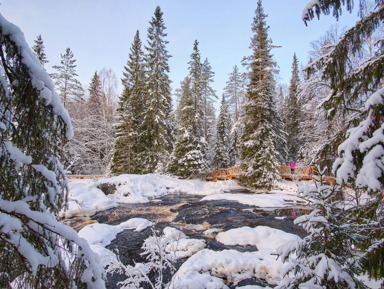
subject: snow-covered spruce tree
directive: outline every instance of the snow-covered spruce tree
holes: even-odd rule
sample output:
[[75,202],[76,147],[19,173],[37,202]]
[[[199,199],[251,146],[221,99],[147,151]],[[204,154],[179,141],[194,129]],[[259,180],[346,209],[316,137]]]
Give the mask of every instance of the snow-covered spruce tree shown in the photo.
[[224,168],[228,168],[230,165],[230,158],[229,153],[232,146],[232,141],[230,133],[231,125],[231,117],[230,117],[228,104],[225,98],[225,96],[223,93],[220,111],[217,122],[217,134],[215,148],[215,155],[213,163],[213,167],[216,169]]
[[81,83],[75,78],[78,76],[76,72],[76,66],[73,52],[67,47],[65,54],[61,54],[61,65],[56,65],[52,67],[54,69],[58,72],[51,74],[52,79],[53,78],[56,88],[59,92],[61,100],[65,107],[67,107],[68,103],[72,101],[79,102],[83,102],[83,89]]
[[87,242],[80,238],[73,229],[56,221],[57,214],[65,206],[67,190],[63,167],[60,162],[62,144],[73,135],[68,113],[61,103],[50,78],[28,46],[20,29],[0,16],[0,170],[0,287],[8,288],[22,288],[104,288],[103,269],[99,264],[96,256],[91,250]]
[[96,71],[88,88],[89,94],[88,100],[85,105],[86,114],[82,120],[83,124],[77,128],[79,135],[76,136],[84,145],[86,149],[86,153],[84,163],[86,166],[86,171],[93,174],[103,174],[107,165],[104,161],[107,152],[104,146],[103,124],[102,107],[103,92],[100,79],[98,74]]
[[204,134],[207,141],[208,141],[208,131],[209,125],[211,125],[213,120],[209,118],[208,112],[207,112],[209,108],[209,103],[213,102],[218,98],[216,94],[214,89],[211,87],[211,83],[214,81],[213,78],[215,74],[212,70],[212,68],[207,58],[206,58],[204,62],[202,64],[201,71],[203,96],[204,110]]
[[201,57],[200,52],[198,46],[199,43],[196,39],[193,46],[193,51],[191,55],[191,59],[188,63],[189,75],[191,83],[191,91],[192,95],[195,114],[197,124],[195,133],[197,137],[204,138],[204,102],[203,98],[204,92],[203,94],[202,68]]
[[43,67],[44,67],[45,64],[49,62],[47,59],[45,52],[45,48],[41,35],[39,35],[35,41],[34,40],[35,44],[32,48],[40,62]]
[[112,174],[116,175],[126,173],[131,173],[138,174],[143,173],[143,167],[141,161],[141,155],[145,146],[142,139],[144,111],[145,111],[144,98],[146,81],[144,63],[144,55],[140,38],[139,31],[137,31],[130,51],[129,58],[123,72],[124,76],[122,82],[124,89],[119,101],[119,106],[117,110],[118,116],[118,122],[116,128],[116,134],[114,150],[111,169]]
[[278,153],[274,142],[278,136],[275,132],[274,125],[277,115],[277,113],[274,102],[275,86],[273,71],[275,64],[272,59],[270,51],[272,47],[268,37],[268,27],[265,20],[267,16],[264,13],[261,0],[258,1],[252,28],[254,34],[251,45],[253,52],[250,65],[251,69],[250,76],[250,82],[248,88],[244,105],[244,114],[241,120],[241,124],[243,131],[241,138],[241,165],[246,168],[246,176],[244,182],[255,187],[260,187],[271,188],[272,183],[277,177],[277,168],[278,164],[277,159]]
[[299,151],[301,144],[299,140],[300,134],[300,108],[298,100],[298,89],[300,82],[298,66],[298,60],[295,53],[293,57],[292,72],[292,76],[290,82],[289,89],[289,93],[287,99],[287,111],[285,117],[285,129],[287,133],[288,160],[297,161],[299,156]]
[[166,46],[169,42],[165,40],[166,35],[163,14],[160,7],[156,7],[154,15],[151,20],[148,30],[148,44],[145,48],[147,53],[146,56],[147,86],[144,101],[146,108],[143,119],[144,127],[144,131],[142,136],[145,143],[145,150],[142,159],[143,172],[147,173],[154,172],[165,172],[170,153],[172,152],[174,138],[171,119],[172,103],[170,83],[171,82],[168,75],[169,71],[168,59],[171,57],[168,53]]
[[206,172],[208,169],[208,165],[205,156],[201,153],[206,149],[199,147],[202,145],[201,138],[196,135],[196,127],[201,124],[197,121],[190,78],[186,77],[181,83],[181,88],[179,94],[179,104],[176,111],[177,117],[177,122],[176,126],[177,130],[177,135],[176,140],[168,168],[168,170],[171,174],[179,176],[183,178],[191,178],[199,176]]
[[233,70],[229,75],[229,78],[224,89],[225,97],[228,99],[229,103],[230,112],[232,113],[232,121],[231,121],[233,125],[231,129],[232,145],[230,149],[230,161],[231,165],[238,163],[240,155],[239,148],[239,142],[241,134],[240,126],[238,122],[243,110],[242,106],[246,91],[246,82],[244,78],[244,74],[240,73],[238,67],[236,65]]
[[356,262],[357,255],[354,249],[357,241],[363,237],[357,233],[356,224],[348,224],[346,217],[348,215],[345,211],[344,204],[337,196],[337,192],[336,187],[325,186],[316,182],[316,186],[309,186],[307,185],[299,187],[299,195],[310,203],[314,210],[310,214],[301,216],[295,219],[294,223],[303,227],[309,233],[305,238],[278,248],[278,253],[283,261],[288,261],[285,277],[281,280],[278,289],[295,288],[325,288],[329,289],[348,288],[367,288],[362,282],[355,277],[361,270],[359,262]]
[[202,65],[201,69],[202,77],[203,102],[204,108],[204,136],[206,140],[208,148],[207,157],[207,161],[211,164],[213,160],[214,153],[213,151],[216,137],[213,133],[211,127],[215,125],[215,115],[211,109],[215,101],[218,98],[215,91],[211,86],[211,83],[214,81],[213,78],[215,74],[212,70],[212,68],[207,58],[206,58]]
[[[323,78],[329,80],[332,93],[325,104],[331,116],[338,112],[349,112],[352,117],[345,135],[345,141],[339,145],[338,151],[339,155],[333,166],[333,170],[340,184],[345,184],[359,190],[365,190],[369,195],[370,199],[360,211],[361,217],[360,222],[367,224],[367,243],[362,247],[364,251],[363,260],[366,265],[365,268],[372,277],[384,277],[384,271],[384,216],[383,204],[384,196],[384,94],[383,80],[384,76],[383,37],[377,41],[378,49],[357,67],[350,66],[350,57],[358,55],[367,43],[363,40],[370,36],[382,25],[384,18],[384,0],[376,0],[376,7],[374,11],[357,22],[355,26],[348,30],[345,34],[329,53],[321,59],[323,66]],[[333,13],[337,18],[341,11],[341,1],[334,0],[330,2],[320,1],[316,6],[308,5],[302,14],[305,21],[312,20],[314,14],[327,13],[333,8]],[[351,12],[353,1],[346,1],[347,9]],[[360,1],[360,8],[361,4],[366,1]]]

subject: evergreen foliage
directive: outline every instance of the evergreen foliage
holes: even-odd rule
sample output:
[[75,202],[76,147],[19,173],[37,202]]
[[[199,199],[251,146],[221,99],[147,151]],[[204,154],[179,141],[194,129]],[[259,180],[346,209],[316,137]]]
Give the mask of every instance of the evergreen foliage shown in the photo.
[[202,70],[202,66],[200,52],[198,46],[198,42],[196,39],[193,46],[193,51],[191,55],[191,59],[188,63],[189,75],[191,82],[191,90],[196,120],[196,125],[194,133],[197,137],[201,138],[205,137],[204,132],[204,110],[203,89]]
[[251,67],[250,83],[248,89],[244,106],[244,114],[241,120],[243,131],[241,138],[241,165],[247,168],[247,173],[248,177],[244,180],[252,186],[259,187],[271,188],[273,182],[277,176],[277,150],[274,142],[278,136],[275,132],[276,127],[274,122],[277,121],[277,109],[274,103],[275,85],[273,71],[274,63],[270,51],[272,47],[268,37],[268,28],[265,20],[267,16],[264,13],[261,0],[258,1],[252,28],[254,34],[251,45],[253,52]]
[[35,41],[34,40],[35,44],[32,48],[41,64],[44,68],[44,64],[48,63],[49,62],[47,59],[45,52],[45,48],[41,35],[39,35]]
[[[384,198],[384,166],[383,162],[384,152],[384,95],[383,80],[384,70],[383,45],[384,39],[377,40],[377,50],[357,66],[351,66],[351,57],[358,57],[364,49],[366,39],[372,36],[382,25],[384,18],[384,1],[377,0],[375,10],[358,21],[355,26],[348,30],[338,43],[332,48],[330,52],[317,60],[315,64],[323,68],[323,78],[329,81],[332,93],[324,104],[325,108],[329,110],[329,116],[334,117],[339,113],[344,113],[349,115],[348,129],[345,133],[345,141],[338,146],[338,157],[333,166],[333,170],[337,177],[338,182],[351,186],[357,191],[366,191],[370,197],[370,201],[362,208],[360,221],[364,223],[374,223],[374,231],[367,231],[369,241],[362,249],[366,252],[363,257],[369,274],[374,277],[384,277],[384,264],[382,260],[384,249],[383,212],[382,202]],[[336,17],[341,13],[341,7],[344,1],[334,1],[327,2],[320,1],[315,7],[308,7],[308,11],[304,20],[308,21],[313,18],[314,14],[327,13],[333,8],[333,12]],[[353,1],[347,1],[347,10],[351,11]],[[360,8],[365,1],[360,0]]]
[[83,90],[80,82],[76,78],[77,75],[76,70],[76,66],[73,52],[67,47],[65,54],[61,54],[61,65],[56,65],[52,67],[58,71],[50,76],[54,79],[55,84],[60,96],[61,100],[65,107],[67,107],[68,103],[72,101],[79,102],[83,101],[82,94],[83,96]]
[[60,160],[63,145],[73,134],[68,114],[60,102],[51,80],[28,46],[20,29],[7,21],[0,15],[0,171],[0,288],[11,288],[11,281],[13,287],[22,288],[104,288],[103,272],[87,242],[79,238],[74,230],[58,222],[56,217],[66,204],[67,190],[64,170]]
[[357,257],[354,244],[363,238],[357,231],[357,224],[350,223],[346,217],[348,215],[343,206],[344,202],[337,198],[338,191],[334,188],[317,183],[316,186],[303,186],[299,187],[299,194],[313,206],[314,210],[308,215],[304,215],[296,218],[294,222],[302,227],[308,232],[308,236],[303,239],[288,244],[278,249],[280,256],[284,261],[289,260],[289,263],[285,277],[280,283],[278,289],[290,288],[367,288],[361,281],[356,278],[359,274],[361,270],[360,264],[356,261]]
[[224,90],[225,95],[228,100],[229,104],[229,109],[232,114],[232,121],[231,121],[233,125],[231,129],[232,145],[230,149],[230,162],[232,166],[239,161],[240,155],[239,149],[241,132],[241,127],[239,121],[242,115],[243,107],[243,102],[245,97],[246,89],[246,81],[244,75],[239,70],[237,66],[235,66],[230,74]]
[[231,117],[230,117],[228,104],[225,98],[224,93],[223,95],[220,110],[217,123],[217,134],[215,148],[215,155],[213,163],[213,166],[215,169],[226,168],[230,167],[231,164],[230,159],[230,149],[232,146],[232,141],[230,136],[231,122]]
[[212,70],[212,68],[207,58],[206,58],[204,62],[203,61],[201,69],[202,85],[203,92],[204,114],[204,135],[208,143],[212,142],[209,142],[208,133],[209,127],[212,123],[213,120],[209,118],[208,111],[209,107],[209,103],[212,103],[217,97],[214,90],[210,85],[214,80],[213,79],[213,78],[215,74]]
[[191,178],[199,176],[206,172],[208,169],[208,165],[204,154],[202,153],[206,151],[206,143],[201,141],[201,138],[195,134],[196,128],[199,124],[197,120],[196,115],[192,90],[191,79],[187,76],[181,84],[179,103],[176,113],[177,113],[177,135],[174,147],[169,164],[168,170],[171,174],[179,176],[183,178]]
[[301,117],[300,115],[301,111],[298,100],[298,91],[300,80],[299,75],[298,64],[298,60],[295,53],[293,57],[292,72],[292,76],[290,81],[289,92],[287,100],[287,109],[285,121],[285,128],[287,135],[288,159],[294,161],[298,159],[299,155],[299,151],[301,144],[298,136],[300,136],[300,121]]
[[116,175],[126,173],[131,173],[138,174],[143,173],[143,168],[141,160],[141,156],[144,150],[146,144],[142,137],[143,133],[143,129],[144,112],[146,108],[144,102],[144,97],[146,90],[146,75],[145,70],[144,55],[140,38],[139,31],[137,31],[130,51],[128,63],[124,68],[124,77],[122,81],[124,89],[119,101],[119,106],[117,110],[118,116],[118,123],[116,127],[116,133],[114,150],[111,168],[111,172]]
[[146,51],[147,85],[144,101],[146,108],[143,120],[144,127],[143,138],[145,141],[145,151],[142,156],[143,172],[164,172],[173,146],[174,137],[171,119],[172,103],[170,82],[168,74],[169,70],[168,60],[171,56],[168,53],[166,46],[169,42],[165,40],[166,35],[163,14],[160,7],[156,7],[154,15],[149,23],[148,34],[148,46],[145,46]]

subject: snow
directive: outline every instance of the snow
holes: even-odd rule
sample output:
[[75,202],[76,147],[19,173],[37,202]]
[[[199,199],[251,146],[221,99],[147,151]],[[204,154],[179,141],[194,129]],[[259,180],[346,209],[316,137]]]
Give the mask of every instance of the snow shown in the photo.
[[115,201],[107,197],[101,190],[97,188],[95,183],[80,183],[77,181],[73,182],[69,181],[69,187],[68,204],[66,210],[61,211],[61,216],[66,218],[70,218],[76,216],[90,216],[96,213],[96,212],[106,210],[110,208],[115,207],[118,205]]
[[238,245],[245,246],[249,245],[257,247],[259,251],[262,250],[269,250],[267,249],[277,250],[277,248],[287,243],[296,241],[301,239],[296,235],[292,234],[276,229],[264,226],[259,226],[254,228],[247,227],[243,227],[230,230],[225,232],[221,232],[217,235],[216,239],[220,242],[226,245]]
[[314,6],[319,4],[319,0],[311,0],[305,7],[303,10],[302,15],[302,20],[307,20],[305,19],[310,16],[307,15],[309,14],[308,11],[311,10]]
[[[178,288],[198,289],[199,288],[227,288],[221,278],[225,279],[231,283],[237,283],[243,280],[254,277],[264,279],[270,284],[276,284],[281,277],[281,273],[284,266],[282,262],[276,259],[276,256],[270,255],[270,251],[244,252],[233,250],[213,251],[208,249],[204,249],[195,254],[186,261],[175,274],[172,280],[171,287]],[[213,284],[209,287],[201,286],[201,284]]]
[[166,252],[172,254],[176,260],[177,259],[189,257],[201,250],[205,248],[205,241],[198,239],[190,239],[181,231],[171,227],[166,227],[163,231],[164,237],[167,241]]
[[0,197],[0,210],[5,213],[1,215],[0,222],[1,233],[8,239],[6,241],[14,246],[17,250],[27,261],[31,266],[32,274],[35,274],[39,265],[50,267],[55,266],[58,261],[57,257],[52,250],[48,250],[48,256],[44,256],[37,251],[30,242],[25,239],[22,234],[23,230],[19,219],[10,215],[23,216],[31,221],[27,224],[36,231],[49,228],[50,231],[57,236],[71,243],[73,249],[78,251],[79,256],[83,256],[85,262],[87,262],[88,266],[81,277],[83,281],[87,283],[89,287],[96,288],[105,288],[103,277],[104,272],[98,261],[97,257],[86,241],[78,236],[77,232],[65,225],[57,222],[51,215],[36,211],[32,211],[27,203],[23,201],[16,201],[12,202],[4,200]]
[[[233,250],[226,250],[217,252],[206,249],[200,251],[188,259],[180,268],[173,278],[171,286],[178,288],[208,288],[208,285],[201,287],[201,284],[210,284],[210,288],[228,288],[221,279],[222,278],[234,283],[253,277],[266,279],[269,284],[277,284],[281,277],[285,265],[273,255],[279,247],[288,242],[296,242],[301,239],[298,236],[275,229],[263,226],[259,226],[255,228],[245,227],[234,229],[219,233],[216,238],[220,242],[226,245],[238,245],[243,246],[250,245],[258,247],[258,252],[240,252]],[[237,287],[240,288],[260,288],[253,286],[248,287]]]
[[94,223],[96,224],[89,224],[79,231],[78,235],[87,241],[93,251],[103,260],[105,265],[107,262],[107,258],[114,255],[111,251],[105,248],[107,246],[114,240],[119,233],[127,229],[129,229],[137,231],[141,231],[152,225],[152,222],[142,218],[133,218],[114,226],[113,225]]
[[0,14],[0,24],[3,34],[9,34],[12,41],[19,47],[22,57],[22,62],[28,67],[31,78],[32,84],[40,93],[41,98],[45,99],[45,104],[52,106],[54,112],[62,118],[66,124],[66,137],[70,140],[73,136],[73,132],[69,114],[60,101],[59,97],[54,88],[54,85],[48,73],[44,69],[39,61],[27,43],[24,35],[20,28],[9,22]]
[[236,201],[242,204],[259,207],[266,208],[275,208],[288,206],[293,204],[304,201],[298,197],[292,196],[287,196],[287,194],[279,193],[272,193],[274,194],[269,193],[249,194],[240,194],[225,193],[221,194],[218,194],[204,197],[201,201],[223,200]]
[[[234,181],[212,182],[208,182],[197,179],[191,180],[182,180],[175,178],[153,174],[145,175],[122,175],[110,178],[101,179],[96,182],[88,180],[83,180],[69,179],[68,208],[60,214],[66,218],[70,218],[74,216],[91,216],[97,212],[118,206],[118,203],[146,203],[153,199],[169,194],[177,194],[182,193],[196,195],[205,195],[216,194],[233,189],[234,190],[242,188]],[[112,194],[106,195],[96,187],[105,184],[116,185],[116,192]]]

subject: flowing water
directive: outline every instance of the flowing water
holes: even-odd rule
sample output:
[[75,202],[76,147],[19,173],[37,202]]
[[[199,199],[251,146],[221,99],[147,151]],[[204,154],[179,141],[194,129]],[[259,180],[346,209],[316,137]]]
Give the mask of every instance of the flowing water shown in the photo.
[[[217,229],[215,231],[224,231],[245,226],[253,227],[260,226],[266,226],[304,237],[306,233],[303,229],[293,224],[293,219],[302,214],[308,213],[308,208],[298,206],[262,209],[257,207],[241,204],[235,201],[221,200],[217,201],[201,201],[202,196],[182,194],[173,194],[142,204],[122,204],[115,208],[97,213],[90,218],[80,219],[73,219],[71,225],[78,229],[87,224],[95,222],[116,225],[129,219],[138,217],[148,219],[154,223],[153,229],[160,232],[168,225],[184,232],[188,237],[196,239],[204,239],[206,243],[206,248],[217,251],[227,249],[234,249],[240,251],[254,251],[258,249],[251,246],[226,246],[216,241],[214,235],[210,236],[203,233],[208,229]],[[133,265],[134,263],[145,261],[140,254],[144,240],[153,234],[152,229],[148,228],[141,232],[126,230],[118,234],[116,238],[107,248],[114,251],[118,250],[121,261],[125,264]],[[120,288],[115,284],[123,278],[115,274],[114,276],[108,276],[109,288]],[[243,285],[251,284],[266,285],[264,280],[246,280]],[[230,193],[251,193],[246,190],[237,190]],[[185,260],[181,260],[175,267],[179,267]]]

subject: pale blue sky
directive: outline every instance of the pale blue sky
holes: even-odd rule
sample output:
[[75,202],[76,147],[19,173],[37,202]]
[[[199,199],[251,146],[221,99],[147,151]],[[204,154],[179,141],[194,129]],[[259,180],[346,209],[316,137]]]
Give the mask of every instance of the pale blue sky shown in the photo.
[[[37,35],[41,34],[45,45],[46,52],[49,62],[46,66],[47,72],[53,72],[51,66],[60,64],[60,54],[64,53],[66,48],[70,47],[75,56],[79,78],[83,85],[88,86],[95,71],[104,68],[112,68],[119,80],[119,91],[121,91],[120,80],[136,30],[140,31],[142,41],[146,45],[146,35],[150,20],[157,5],[161,6],[169,42],[168,49],[172,57],[169,62],[173,90],[177,88],[188,72],[188,63],[195,39],[199,41],[200,52],[203,60],[207,57],[215,73],[214,88],[221,94],[230,73],[235,65],[241,66],[240,62],[243,57],[250,55],[249,45],[252,34],[251,26],[258,0],[115,0],[1,0],[0,11],[6,19],[20,27],[24,33],[29,44],[33,46]],[[282,46],[273,51],[274,57],[280,68],[280,77],[279,82],[288,84],[291,76],[292,57],[295,51],[301,64],[306,65],[311,41],[318,39],[331,25],[336,23],[335,18],[322,16],[320,20],[314,20],[306,27],[301,19],[302,11],[309,0],[263,0],[264,11],[268,14],[267,22],[270,27],[269,34],[275,45]],[[349,27],[356,21],[357,9],[351,14],[345,11],[339,22],[341,27]]]

